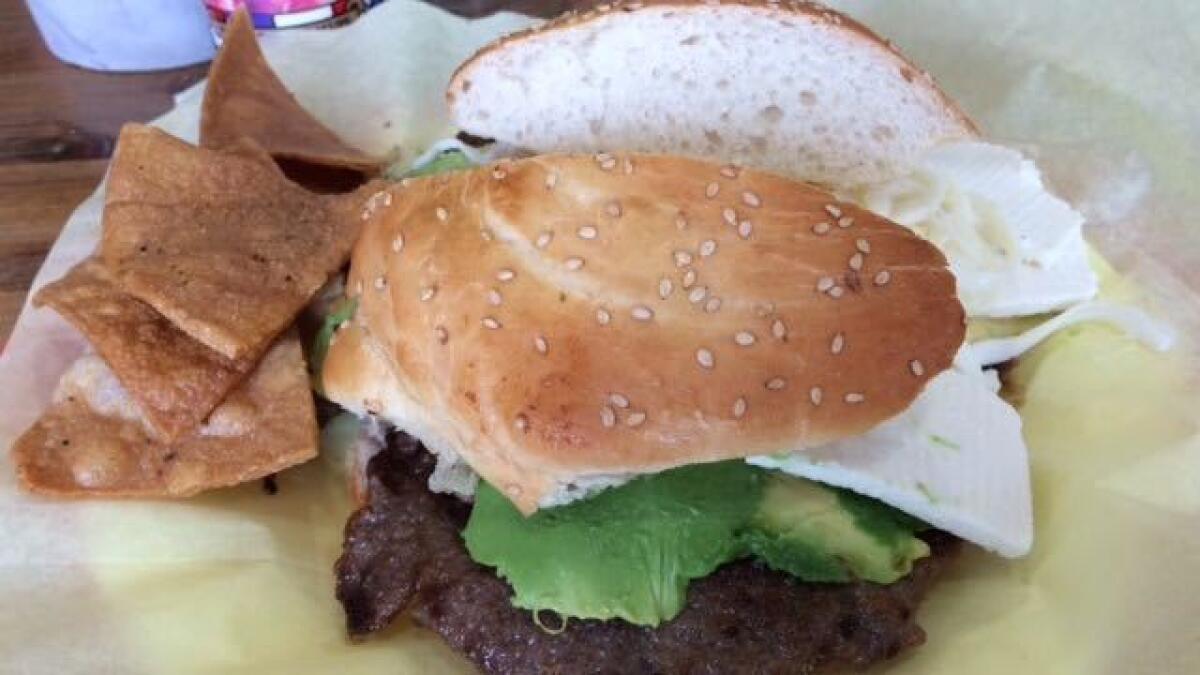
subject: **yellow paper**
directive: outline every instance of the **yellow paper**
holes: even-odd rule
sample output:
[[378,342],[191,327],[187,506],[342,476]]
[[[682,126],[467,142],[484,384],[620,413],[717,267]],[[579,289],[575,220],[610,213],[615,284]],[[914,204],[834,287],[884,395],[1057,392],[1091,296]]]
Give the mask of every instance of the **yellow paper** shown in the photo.
[[[926,646],[880,670],[927,674],[1053,673],[1186,675],[1200,672],[1200,448],[1196,360],[1186,345],[1171,354],[1151,354],[1108,327],[1084,325],[1053,338],[1014,370],[1034,473],[1036,542],[1030,558],[1009,562],[970,548],[919,615],[930,636]],[[51,502],[18,492],[10,466],[0,468],[0,673],[469,673],[467,664],[429,634],[403,625],[362,646],[347,643],[331,576],[350,503],[331,457],[280,476],[280,494],[270,497],[254,484],[184,502]],[[1200,259],[1200,229],[1191,222],[1200,200],[1200,4],[1185,0],[1131,4],[1117,0],[1043,2],[920,0],[864,1],[836,3],[892,39],[935,76],[991,136],[1034,153],[1056,187],[1089,216],[1088,237],[1121,272],[1106,277],[1105,295],[1151,303],[1189,335],[1200,335],[1192,268]],[[470,23],[441,14],[422,3],[391,0],[349,28],[328,33],[268,35],[266,54],[302,102],[346,139],[370,152],[411,156],[450,128],[442,111],[441,88],[455,64],[484,41],[527,22],[511,15]],[[26,310],[0,363],[0,449],[35,419],[63,368],[85,345],[53,312]],[[72,217],[34,285],[41,286],[92,250],[98,233],[100,197],[94,194]],[[158,124],[185,138],[195,139],[200,91],[192,90]]]

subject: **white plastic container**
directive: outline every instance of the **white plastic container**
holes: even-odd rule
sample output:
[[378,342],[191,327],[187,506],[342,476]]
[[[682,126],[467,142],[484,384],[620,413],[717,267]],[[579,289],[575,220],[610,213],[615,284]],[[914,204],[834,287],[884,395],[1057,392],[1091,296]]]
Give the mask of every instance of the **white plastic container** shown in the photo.
[[210,25],[202,0],[25,0],[49,50],[62,61],[88,69],[107,71],[140,71],[170,69],[210,60],[215,53]]

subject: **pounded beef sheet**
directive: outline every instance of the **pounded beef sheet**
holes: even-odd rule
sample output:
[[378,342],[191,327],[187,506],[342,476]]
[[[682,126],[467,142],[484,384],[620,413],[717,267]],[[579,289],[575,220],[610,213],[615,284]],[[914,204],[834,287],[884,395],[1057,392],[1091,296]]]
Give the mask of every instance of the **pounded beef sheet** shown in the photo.
[[[510,605],[511,588],[492,571],[470,559],[460,535],[471,507],[450,497],[430,493],[424,484],[432,463],[420,444],[401,433],[368,465],[368,502],[347,524],[343,555],[337,564],[337,595],[344,607],[351,636],[360,637],[384,627],[404,611],[435,631],[487,673],[609,673],[627,675],[642,673],[810,673],[864,667],[923,643],[925,634],[912,618],[918,603],[952,556],[957,541],[937,533],[929,537],[934,554],[918,563],[912,575],[892,585],[803,583],[749,561],[732,563],[690,586],[687,606],[678,617],[651,630],[621,621],[572,620],[556,635],[536,625],[531,614]],[[558,628],[558,617],[544,616],[543,626]]]

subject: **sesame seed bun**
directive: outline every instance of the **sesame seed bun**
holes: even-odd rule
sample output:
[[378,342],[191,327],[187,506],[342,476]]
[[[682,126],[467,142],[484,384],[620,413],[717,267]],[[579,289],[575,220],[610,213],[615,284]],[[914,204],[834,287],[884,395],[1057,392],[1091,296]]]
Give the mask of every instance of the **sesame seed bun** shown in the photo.
[[336,336],[326,361],[322,384],[328,396],[352,411],[378,414],[420,438],[435,451],[454,451],[528,514],[577,481],[615,474],[654,472],[679,465],[800,449],[860,433],[906,409],[930,379],[949,366],[964,337],[964,316],[946,260],[937,249],[906,230],[812,186],[763,172],[674,157],[602,154],[536,157],[399,184],[370,198],[364,209],[365,229],[354,251],[347,289],[360,299],[355,319]]
[[546,24],[507,36],[481,49],[457,69],[445,93],[453,120],[465,131],[541,152],[586,152],[616,150],[685,155],[753,166],[828,185],[877,180],[904,170],[924,151],[941,140],[977,136],[975,126],[923,71],[860,23],[816,3],[798,2],[664,0],[648,2],[618,2],[578,14],[572,12]]

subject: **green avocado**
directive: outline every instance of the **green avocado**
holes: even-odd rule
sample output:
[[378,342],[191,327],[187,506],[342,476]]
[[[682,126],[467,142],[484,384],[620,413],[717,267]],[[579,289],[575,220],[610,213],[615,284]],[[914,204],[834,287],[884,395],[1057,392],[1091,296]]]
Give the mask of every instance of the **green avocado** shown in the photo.
[[688,582],[708,575],[721,565],[749,555],[807,582],[843,582],[858,579],[890,584],[910,571],[913,561],[928,554],[928,547],[912,534],[923,525],[884,505],[852,493],[734,461],[682,467],[639,478],[586,499],[524,517],[499,491],[481,482],[463,538],[474,561],[493,567],[513,587],[513,605],[536,612],[552,611],[564,618],[619,619],[652,627],[677,615],[685,605]]
[[683,608],[688,581],[708,575],[720,565],[742,554],[738,534],[754,513],[761,490],[761,472],[740,462],[725,462],[684,467],[640,478],[577,502],[524,517],[500,492],[481,481],[464,537],[469,553],[477,562],[495,567],[514,589],[513,604],[534,611],[551,610],[565,617],[605,619],[618,618],[637,624],[653,626],[674,616]]
[[916,521],[878,502],[855,494],[773,471],[766,480],[761,500],[745,538],[750,553],[775,569],[787,572],[806,581],[823,582],[843,582],[858,579],[884,584],[894,582],[911,572],[913,562],[929,554],[929,547],[912,533],[922,526]]

